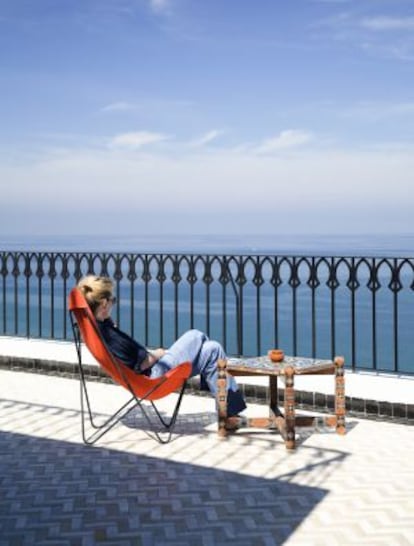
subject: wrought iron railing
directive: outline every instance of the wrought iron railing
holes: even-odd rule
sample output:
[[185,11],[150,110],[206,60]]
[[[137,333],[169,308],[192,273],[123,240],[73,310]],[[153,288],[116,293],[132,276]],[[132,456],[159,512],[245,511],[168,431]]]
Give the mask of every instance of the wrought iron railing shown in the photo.
[[188,328],[199,328],[222,343],[229,354],[251,355],[265,353],[269,348],[280,347],[290,354],[327,358],[340,354],[345,356],[348,367],[402,373],[414,373],[414,304],[414,259],[406,258],[279,256],[275,255],[229,255],[14,252],[0,252],[1,287],[0,292],[0,334],[5,335],[59,339],[71,339],[68,319],[67,294],[81,276],[91,273],[108,275],[114,279],[117,299],[115,318],[121,328],[149,346],[167,346]]

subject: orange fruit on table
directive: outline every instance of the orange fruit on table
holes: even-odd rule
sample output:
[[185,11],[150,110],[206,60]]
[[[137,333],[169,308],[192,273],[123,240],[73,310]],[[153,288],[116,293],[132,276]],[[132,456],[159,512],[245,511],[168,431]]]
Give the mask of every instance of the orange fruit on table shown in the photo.
[[279,349],[272,349],[268,351],[268,356],[272,362],[279,362],[283,360],[284,358],[284,354],[283,350]]

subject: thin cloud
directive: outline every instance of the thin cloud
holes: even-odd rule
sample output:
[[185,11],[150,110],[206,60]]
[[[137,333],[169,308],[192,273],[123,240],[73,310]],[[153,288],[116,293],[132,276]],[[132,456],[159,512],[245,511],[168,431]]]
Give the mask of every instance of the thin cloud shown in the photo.
[[313,138],[311,134],[308,132],[300,130],[286,130],[281,132],[278,136],[265,140],[255,149],[256,153],[266,154],[294,148],[310,142]]
[[111,103],[101,108],[102,113],[103,112],[115,112],[130,111],[136,109],[135,105],[131,103],[120,101],[118,102]]
[[144,146],[161,142],[167,140],[169,136],[159,133],[154,133],[143,131],[137,132],[131,132],[120,134],[111,139],[109,143],[109,148],[116,148],[134,150],[140,149]]
[[396,60],[404,62],[410,62],[414,61],[414,44],[402,38],[395,42],[387,44],[383,43],[364,43],[360,46],[362,50],[373,56]]
[[165,13],[169,11],[170,11],[171,5],[170,0],[150,0],[150,6],[153,12],[158,13],[156,14]]
[[205,145],[211,142],[219,137],[224,132],[221,130],[211,130],[200,137],[192,141],[190,144],[195,147],[200,147]]
[[122,100],[111,102],[99,108],[98,112],[105,115],[130,113],[134,114],[142,113],[147,117],[151,116],[155,119],[177,118],[177,122],[184,116],[190,116],[195,107],[194,101],[183,99],[171,99],[163,97],[145,96],[139,96],[135,101]]
[[400,17],[376,16],[378,17],[366,18],[361,21],[361,26],[367,29],[375,31],[405,30],[414,30],[414,16],[410,17]]
[[310,26],[320,31],[315,35],[319,40],[324,37],[337,42],[348,43],[352,48],[356,47],[368,55],[380,58],[394,59],[405,62],[414,60],[414,46],[411,33],[414,29],[414,16],[400,16],[364,15],[356,16],[352,11],[342,11],[333,16],[322,19]]
[[369,101],[367,102],[360,102],[353,105],[353,106],[342,108],[339,115],[343,117],[370,120],[377,120],[387,118],[406,116],[412,116],[414,113],[414,102],[391,102]]

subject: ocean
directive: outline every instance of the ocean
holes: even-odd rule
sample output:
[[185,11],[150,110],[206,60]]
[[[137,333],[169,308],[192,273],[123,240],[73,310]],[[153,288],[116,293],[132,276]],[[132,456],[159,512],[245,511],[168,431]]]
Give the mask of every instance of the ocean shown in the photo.
[[94,235],[48,235],[0,236],[0,250],[31,251],[109,252],[158,253],[263,254],[320,256],[345,256],[414,257],[414,233],[392,234],[377,234],[345,235],[310,234],[252,235],[247,234],[233,235],[201,235],[179,234],[122,235],[106,237]]
[[[333,352],[344,356],[348,365],[361,369],[376,369],[387,372],[414,373],[414,300],[414,234],[382,235],[282,235],[278,236],[180,235],[118,236],[104,239],[93,236],[26,236],[0,239],[0,250],[4,259],[8,252],[44,252],[46,256],[43,266],[47,269],[47,253],[109,253],[151,255],[152,280],[146,285],[141,281],[142,267],[138,272],[138,280],[132,289],[127,279],[129,264],[122,265],[123,280],[118,284],[119,301],[115,317],[120,327],[149,346],[168,345],[181,333],[191,327],[200,328],[222,342],[230,354],[236,354],[239,348],[237,330],[237,290],[229,283],[225,288],[219,283],[220,272],[217,265],[212,267],[213,281],[208,288],[200,280],[204,273],[205,262],[198,262],[196,270],[199,281],[191,288],[186,280],[187,265],[183,262],[183,279],[178,283],[173,282],[173,270],[178,261],[175,255],[244,256],[246,281],[242,289],[242,352],[246,355],[261,353],[278,345],[287,353],[330,358]],[[42,283],[40,300],[39,278],[34,261],[29,284],[23,274],[24,264],[20,259],[18,282],[12,272],[14,265],[9,257],[6,265],[3,260],[3,288],[0,292],[0,331],[7,335],[25,335],[29,327],[31,337],[70,337],[64,306],[64,285],[58,270],[51,289],[46,270]],[[313,293],[308,282],[311,263],[319,263],[318,276],[320,284]],[[296,270],[301,283],[293,289],[291,281],[292,269],[302,256],[306,258]],[[338,285],[333,292],[328,285],[331,263],[335,263],[335,281]],[[280,264],[277,288],[271,281],[272,267],[276,262]],[[161,260],[164,267],[165,278],[161,290],[156,275]],[[259,283],[253,281],[258,264],[264,277]],[[350,264],[359,264],[354,277],[350,279]],[[373,291],[372,276],[374,269],[378,285]],[[231,266],[233,278],[238,277],[235,263]],[[270,262],[265,260],[266,255],[273,258]],[[42,312],[39,319],[39,300]],[[347,257],[342,264],[339,257]],[[352,285],[359,287],[353,292]],[[224,312],[223,297],[226,301]]]

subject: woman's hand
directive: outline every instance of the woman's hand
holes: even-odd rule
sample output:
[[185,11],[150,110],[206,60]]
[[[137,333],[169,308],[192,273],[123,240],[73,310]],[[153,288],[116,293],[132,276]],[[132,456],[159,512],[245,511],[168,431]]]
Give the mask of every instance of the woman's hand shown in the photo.
[[155,362],[158,361],[166,352],[166,350],[162,348],[159,348],[152,351],[151,352],[151,357],[152,355],[155,359],[154,363]]
[[144,370],[150,367],[156,363],[166,352],[166,350],[162,348],[152,350],[148,352],[147,358],[145,359],[141,365],[141,369]]

